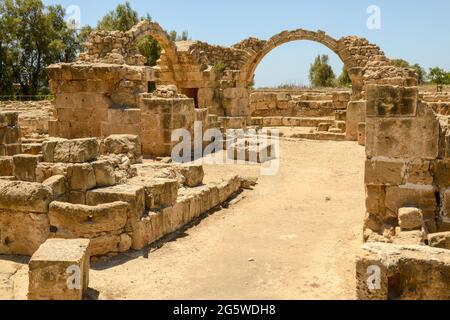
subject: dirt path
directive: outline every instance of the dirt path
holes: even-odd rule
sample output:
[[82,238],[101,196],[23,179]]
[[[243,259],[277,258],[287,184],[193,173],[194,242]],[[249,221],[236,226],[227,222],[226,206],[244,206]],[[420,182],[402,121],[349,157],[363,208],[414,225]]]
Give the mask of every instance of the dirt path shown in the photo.
[[[91,271],[90,286],[100,292],[99,299],[355,299],[354,254],[361,245],[361,234],[364,211],[364,192],[363,179],[364,149],[353,142],[327,142],[305,141],[293,142],[283,141],[281,145],[281,161],[279,173],[274,176],[261,176],[256,190],[244,192],[242,200],[229,208],[215,213],[187,231],[185,235],[152,252],[145,258],[137,252],[119,256],[109,263],[96,263]],[[208,179],[231,172],[251,174],[260,172],[256,166],[211,167],[206,167]],[[15,275],[15,286],[17,291],[24,291],[26,283],[26,270]],[[26,297],[22,294],[16,294],[15,298]]]

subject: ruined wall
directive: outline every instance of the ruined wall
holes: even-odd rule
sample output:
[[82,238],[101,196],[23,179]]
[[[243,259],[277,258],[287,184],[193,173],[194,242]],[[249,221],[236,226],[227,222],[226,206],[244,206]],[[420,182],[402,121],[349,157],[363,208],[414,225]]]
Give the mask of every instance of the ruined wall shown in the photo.
[[29,137],[48,134],[48,121],[54,120],[55,109],[52,101],[48,100],[42,101],[0,101],[0,111],[10,111],[18,113],[18,123],[21,128],[23,137]]
[[204,173],[202,166],[154,163],[142,164],[141,145],[137,136],[125,135],[115,135],[99,140],[93,138],[69,140],[61,139],[54,139],[44,142],[42,155],[28,155],[20,154],[10,157],[0,157],[0,242],[0,254],[32,255],[48,238],[80,239],[90,239],[90,252],[92,256],[114,254],[127,251],[131,248],[140,249],[177,229],[211,209],[223,203],[241,189],[241,179],[236,176],[215,183],[203,184]]
[[278,90],[274,91],[266,90],[251,92],[250,99],[250,112],[253,117],[269,117],[273,116],[296,117],[334,117],[337,110],[346,110],[350,97],[350,92],[342,91],[338,90],[334,91],[314,91],[306,90],[288,91]]
[[405,86],[380,83],[376,85],[369,85],[367,90],[366,149],[367,156],[365,181],[367,188],[367,214],[365,227],[370,230],[388,236],[398,224],[398,209],[404,207],[416,207],[422,210],[424,222],[429,233],[449,230],[449,209],[446,205],[448,201],[448,157],[449,153],[448,140],[448,120],[439,118],[433,111],[431,107],[419,99],[418,88],[414,86]]
[[9,156],[14,155],[20,153],[22,149],[21,142],[22,135],[20,126],[18,122],[18,112],[10,112],[4,111],[0,113],[0,156]]

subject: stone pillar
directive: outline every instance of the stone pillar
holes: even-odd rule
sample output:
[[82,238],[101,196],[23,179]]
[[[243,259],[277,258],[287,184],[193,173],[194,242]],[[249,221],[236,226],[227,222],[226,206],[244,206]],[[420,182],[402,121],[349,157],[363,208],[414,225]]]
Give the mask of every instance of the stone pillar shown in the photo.
[[366,106],[366,100],[361,100],[359,101],[349,101],[346,114],[346,139],[350,141],[358,141],[358,127],[360,123],[365,122]]
[[367,85],[366,150],[367,159],[365,173],[365,181],[367,193],[365,228],[378,233],[389,232],[398,225],[398,210],[403,207],[415,207],[421,209],[424,215],[424,222],[429,232],[435,232],[437,228],[435,221],[439,204],[436,195],[438,191],[434,183],[431,163],[438,157],[439,141],[439,123],[432,109],[418,101],[418,88],[388,85]]

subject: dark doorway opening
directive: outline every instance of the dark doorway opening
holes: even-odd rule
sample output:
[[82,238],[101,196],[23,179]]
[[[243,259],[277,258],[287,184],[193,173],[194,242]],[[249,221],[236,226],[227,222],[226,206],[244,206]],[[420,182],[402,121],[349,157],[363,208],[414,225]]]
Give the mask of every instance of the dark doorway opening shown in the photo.
[[190,98],[194,99],[195,108],[199,108],[198,99],[198,93],[199,89],[197,88],[182,88],[180,92]]

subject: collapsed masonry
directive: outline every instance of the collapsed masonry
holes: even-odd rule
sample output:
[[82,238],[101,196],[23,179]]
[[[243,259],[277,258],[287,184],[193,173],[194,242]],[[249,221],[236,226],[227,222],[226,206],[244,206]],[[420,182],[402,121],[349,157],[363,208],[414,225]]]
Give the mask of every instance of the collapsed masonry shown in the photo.
[[215,183],[203,184],[204,173],[202,166],[190,165],[162,164],[158,162],[142,163],[140,140],[136,136],[124,135],[113,135],[103,139],[88,138],[71,140],[57,139],[43,143],[43,155],[17,155],[2,158],[0,186],[0,254],[32,255],[48,238],[78,239],[82,238],[91,240],[89,251],[91,256],[114,254],[132,249],[141,249],[225,202],[241,189],[241,179],[236,176]]

